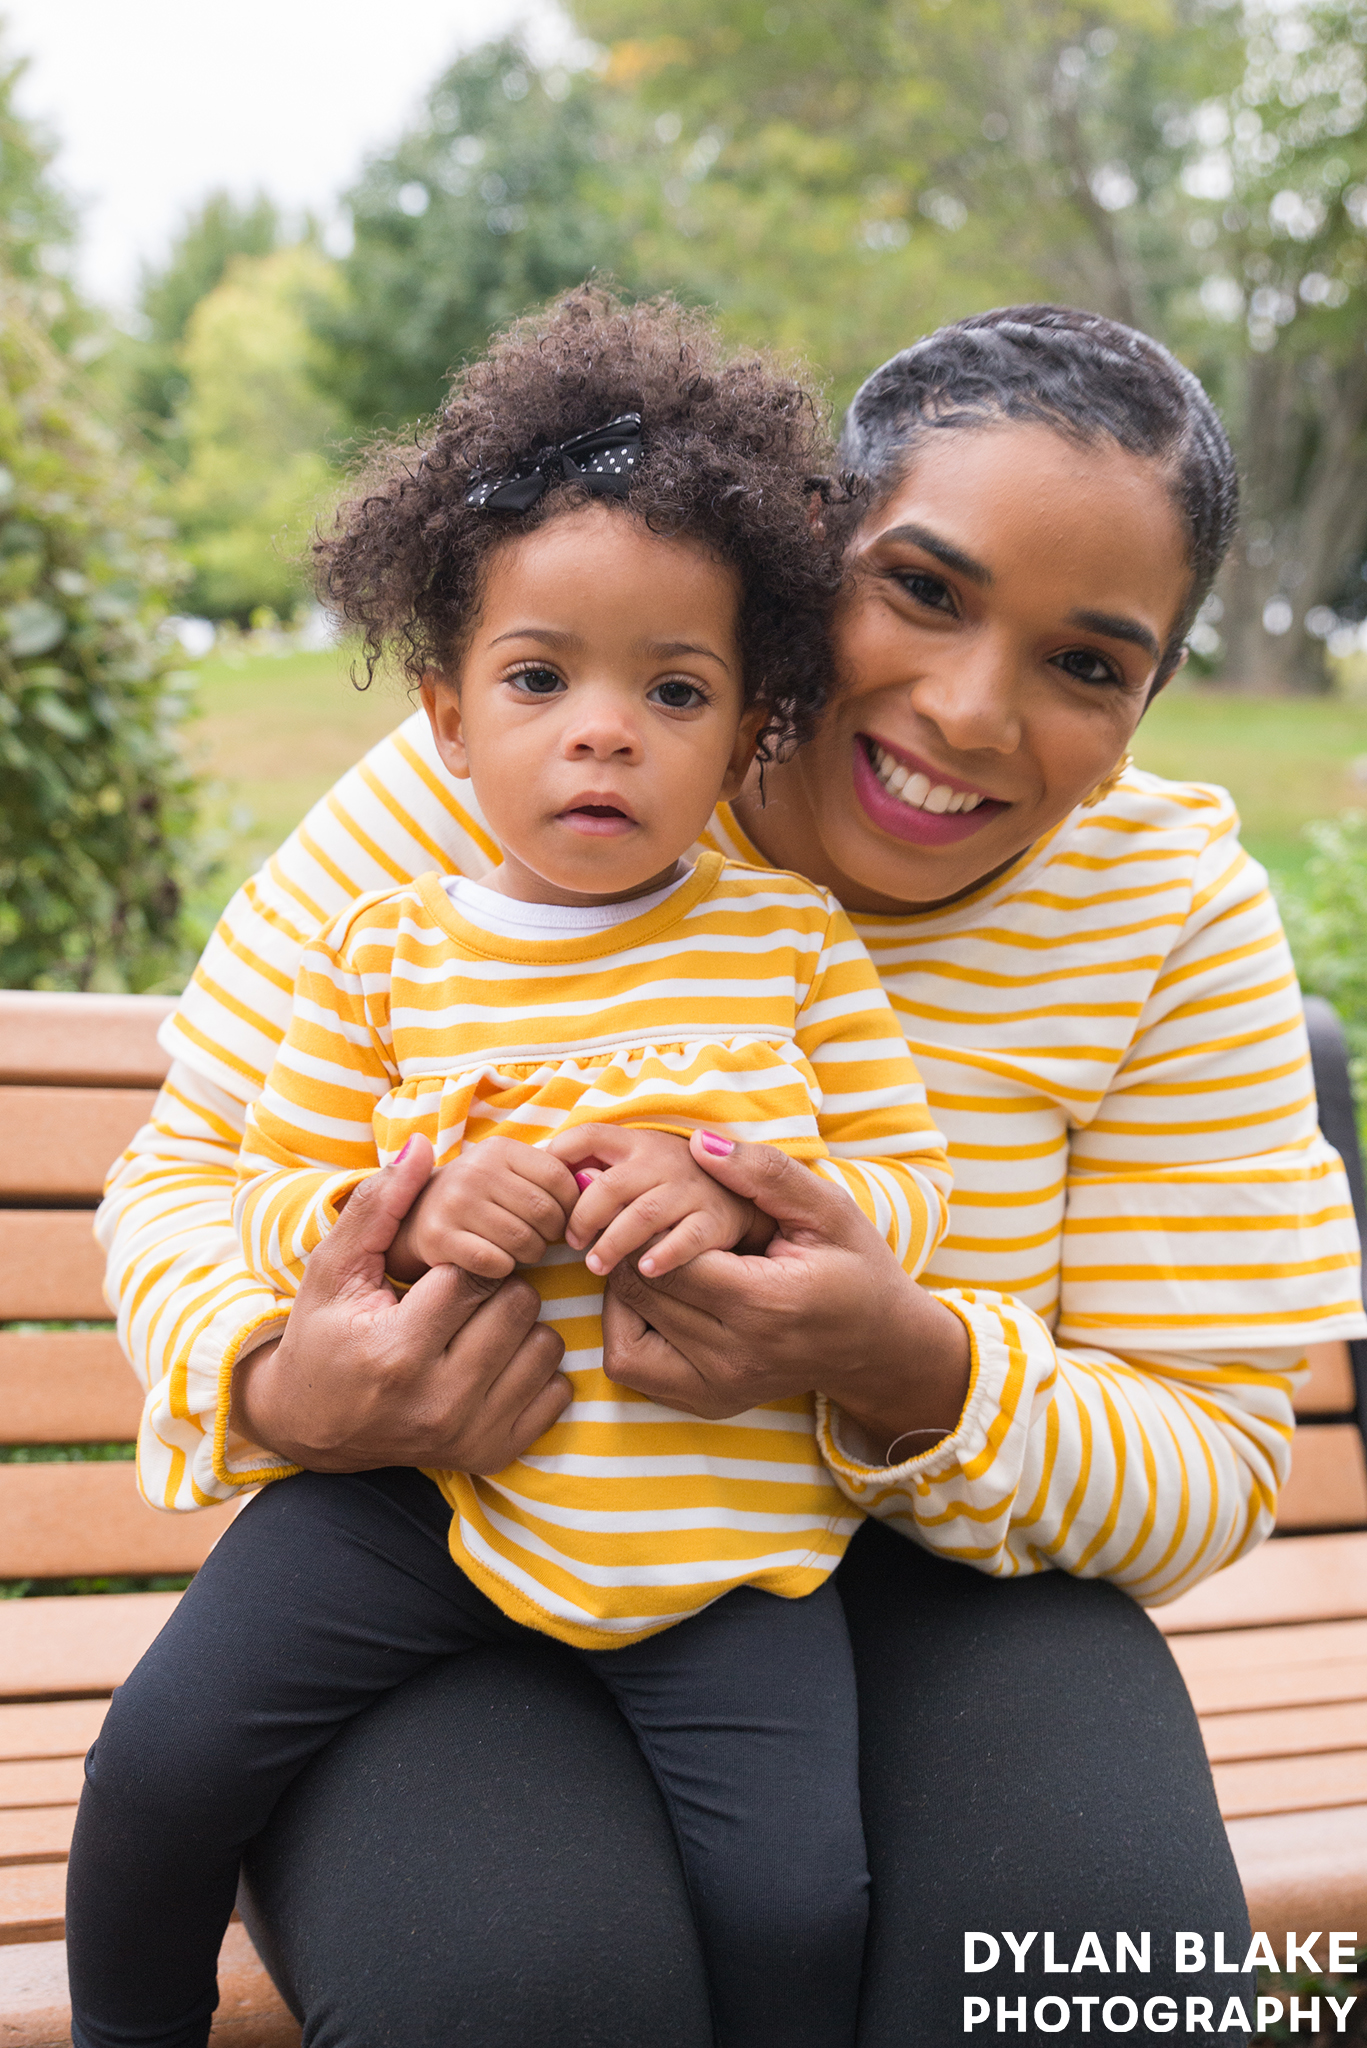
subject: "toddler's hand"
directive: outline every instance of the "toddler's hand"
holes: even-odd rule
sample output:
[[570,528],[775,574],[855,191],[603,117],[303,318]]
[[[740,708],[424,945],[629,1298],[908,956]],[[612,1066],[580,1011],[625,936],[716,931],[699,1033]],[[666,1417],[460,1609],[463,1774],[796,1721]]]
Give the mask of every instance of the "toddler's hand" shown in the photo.
[[580,1199],[570,1168],[544,1150],[516,1140],[489,1138],[462,1151],[456,1159],[436,1170],[404,1219],[387,1257],[387,1271],[400,1281],[417,1280],[429,1267],[449,1264],[484,1278],[503,1278],[517,1265],[538,1262],[549,1244],[562,1238],[569,1213]]
[[582,1190],[566,1223],[565,1242],[577,1250],[592,1245],[585,1261],[593,1273],[605,1276],[623,1258],[645,1246],[650,1248],[639,1261],[640,1271],[654,1278],[674,1270],[708,1249],[731,1250],[755,1229],[755,1205],[734,1195],[710,1178],[692,1159],[687,1139],[669,1133],[604,1125],[584,1125],[552,1138],[547,1152],[576,1170],[575,1178]]

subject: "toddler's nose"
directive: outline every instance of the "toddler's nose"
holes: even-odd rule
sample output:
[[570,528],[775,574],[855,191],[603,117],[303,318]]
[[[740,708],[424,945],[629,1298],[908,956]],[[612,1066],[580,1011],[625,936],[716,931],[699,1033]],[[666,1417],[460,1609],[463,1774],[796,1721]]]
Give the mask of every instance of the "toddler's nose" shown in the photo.
[[600,710],[588,711],[571,725],[566,734],[567,751],[573,756],[606,759],[621,756],[633,757],[639,754],[641,747],[640,735],[632,720],[606,705]]

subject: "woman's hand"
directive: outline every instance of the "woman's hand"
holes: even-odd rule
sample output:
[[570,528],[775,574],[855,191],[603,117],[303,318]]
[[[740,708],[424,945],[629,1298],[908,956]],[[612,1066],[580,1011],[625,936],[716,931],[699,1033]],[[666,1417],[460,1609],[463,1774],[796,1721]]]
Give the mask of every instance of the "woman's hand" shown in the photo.
[[715,1155],[695,1133],[692,1156],[714,1177],[774,1220],[778,1229],[762,1258],[711,1252],[655,1282],[623,1263],[612,1274],[604,1304],[605,1368],[610,1378],[662,1403],[710,1418],[724,1418],[763,1403],[813,1391],[825,1393],[856,1423],[866,1439],[865,1455],[876,1464],[901,1436],[901,1459],[925,1450],[957,1426],[970,1381],[969,1333],[957,1315],[909,1279],[879,1233],[846,1193],[770,1146],[749,1143]]
[[401,1159],[361,1184],[349,1198],[335,1229],[311,1256],[282,1339],[249,1354],[234,1372],[232,1428],[293,1463],[314,1471],[349,1472],[402,1464],[490,1473],[502,1469],[550,1426],[570,1399],[570,1385],[559,1369],[564,1342],[538,1320],[540,1299],[527,1281],[476,1278],[451,1265],[434,1266],[399,1300],[385,1280],[386,1255],[405,1214],[431,1174],[431,1147],[421,1138]]

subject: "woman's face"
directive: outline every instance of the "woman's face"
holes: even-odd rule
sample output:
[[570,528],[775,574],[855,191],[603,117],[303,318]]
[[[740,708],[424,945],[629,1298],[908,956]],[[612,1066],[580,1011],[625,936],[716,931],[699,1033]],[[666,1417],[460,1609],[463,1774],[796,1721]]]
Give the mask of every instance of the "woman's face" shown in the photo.
[[1080,447],[1043,425],[1004,422],[976,429],[929,431],[899,486],[859,529],[851,548],[852,579],[836,625],[839,690],[816,738],[769,777],[769,803],[761,810],[753,784],[740,804],[746,828],[768,856],[830,887],[851,910],[890,911],[952,899],[1002,868],[1054,826],[1116,766],[1138,722],[1191,581],[1183,525],[1159,469],[1107,440]]

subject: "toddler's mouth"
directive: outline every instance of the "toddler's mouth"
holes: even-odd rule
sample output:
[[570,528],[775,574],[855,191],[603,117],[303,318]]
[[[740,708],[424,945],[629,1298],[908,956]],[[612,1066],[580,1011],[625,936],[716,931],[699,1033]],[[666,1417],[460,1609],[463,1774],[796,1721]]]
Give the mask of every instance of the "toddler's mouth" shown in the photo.
[[623,808],[615,803],[586,800],[567,808],[559,814],[559,820],[574,830],[588,836],[621,836],[636,828],[636,820]]

